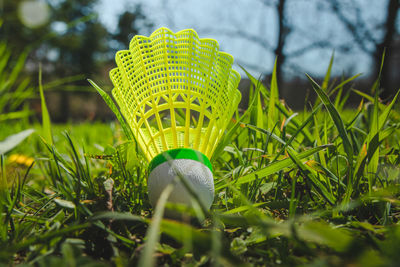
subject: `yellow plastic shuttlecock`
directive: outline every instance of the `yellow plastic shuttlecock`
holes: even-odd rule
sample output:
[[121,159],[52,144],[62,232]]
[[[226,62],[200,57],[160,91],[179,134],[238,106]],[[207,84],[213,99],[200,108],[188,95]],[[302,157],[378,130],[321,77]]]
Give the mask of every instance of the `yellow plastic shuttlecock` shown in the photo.
[[[240,80],[240,74],[232,68],[233,58],[230,54],[219,51],[219,45],[215,39],[200,39],[195,31],[191,29],[184,30],[174,33],[166,28],[159,28],[148,37],[136,35],[131,41],[128,50],[118,51],[116,55],[117,68],[110,70],[110,77],[114,85],[112,93],[144,154],[149,162],[148,192],[151,204],[154,206],[164,188],[175,179],[177,175],[182,175],[193,187],[205,206],[210,207],[214,197],[214,185],[212,172],[211,157],[238,105],[241,95],[237,88]],[[177,182],[168,200],[172,202],[191,205],[191,197],[182,184]]]

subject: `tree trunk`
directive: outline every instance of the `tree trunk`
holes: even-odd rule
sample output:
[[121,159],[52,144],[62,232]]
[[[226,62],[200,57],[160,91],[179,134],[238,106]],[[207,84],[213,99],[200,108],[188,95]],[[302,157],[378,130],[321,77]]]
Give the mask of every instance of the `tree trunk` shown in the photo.
[[392,87],[389,74],[390,70],[388,67],[390,66],[389,62],[393,59],[391,57],[391,53],[393,42],[393,38],[395,34],[396,30],[396,20],[398,15],[399,7],[399,0],[389,0],[387,11],[386,21],[384,25],[385,29],[385,34],[382,42],[377,45],[374,55],[374,75],[378,75],[380,69],[382,58],[383,53],[386,48],[385,61],[383,67],[381,77],[381,88],[383,88],[383,92],[380,95],[382,99],[386,100],[394,96],[396,88]]
[[277,59],[277,67],[276,65],[277,79],[278,85],[281,85],[282,79],[282,68],[285,61],[284,47],[287,35],[288,35],[289,31],[289,29],[286,24],[285,14],[285,10],[286,0],[280,0],[278,3],[277,7],[278,15],[278,39],[276,47],[274,52],[275,56]]

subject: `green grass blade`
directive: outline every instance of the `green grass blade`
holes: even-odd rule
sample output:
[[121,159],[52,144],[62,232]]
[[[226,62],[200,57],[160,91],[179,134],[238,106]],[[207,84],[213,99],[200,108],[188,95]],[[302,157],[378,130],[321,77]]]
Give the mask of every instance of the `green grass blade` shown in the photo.
[[[379,131],[378,110],[379,110],[378,103],[378,90],[375,91],[375,96],[371,123],[368,136],[367,137],[367,150],[370,150],[371,142],[372,144],[378,142],[379,142]],[[372,193],[373,180],[374,180],[377,171],[379,159],[379,146],[376,146],[376,147],[375,151],[369,153],[374,153],[368,155],[370,159],[369,160],[367,165],[367,169],[368,185],[369,193]]]
[[[374,97],[371,96],[365,93],[355,89],[353,89],[354,92],[370,101],[370,102],[374,103]],[[379,102],[378,104],[381,112],[387,109],[387,106]],[[398,117],[400,117],[399,113],[395,110],[391,110],[390,108],[390,111],[396,115]],[[399,90],[394,99],[398,100],[397,99],[399,92]],[[394,103],[393,101],[391,102]],[[390,105],[393,106],[392,104]]]
[[349,248],[352,247],[352,243],[354,239],[350,232],[336,227],[329,224],[323,221],[307,221],[302,224],[298,226],[297,232],[300,238],[305,239],[303,240],[311,241],[324,246],[327,246],[336,251],[342,252],[345,251],[349,251]]
[[377,92],[379,90],[380,82],[382,74],[382,73],[384,62],[386,52],[386,48],[385,48],[382,55],[381,63],[379,71],[378,76],[371,89],[371,93],[373,94]]
[[30,51],[28,50],[30,49],[25,49],[19,56],[15,65],[12,69],[12,71],[9,75],[8,80],[10,83],[10,84],[14,84],[17,80],[25,65],[26,59]]
[[[246,70],[242,67],[241,66],[242,69],[246,74],[254,86],[260,87],[260,90],[263,95],[268,98],[270,97],[270,93],[263,84],[259,81]],[[293,112],[289,110],[279,101],[278,100],[275,104],[276,108],[287,118],[291,116]],[[311,134],[307,128],[302,128],[302,133],[311,144],[313,139],[313,138]],[[297,128],[301,125],[301,123],[297,118],[293,118],[291,121]]]
[[298,167],[301,173],[307,178],[308,178],[313,185],[316,190],[332,205],[336,202],[335,198],[326,188],[314,174],[311,170],[313,170],[311,168],[301,162],[299,158],[289,149],[287,151],[289,155],[289,156],[292,160]]
[[[251,124],[254,125],[255,125],[260,128],[264,128],[264,118],[262,102],[261,97],[260,91],[259,93],[258,91],[256,96],[255,94],[256,103],[255,101],[255,106],[250,114],[250,118],[249,119]],[[263,136],[259,133],[256,133],[255,136],[255,142],[257,146],[258,144],[258,142],[263,142],[262,137]],[[251,94],[250,97],[253,97]]]
[[[379,116],[378,121],[378,129],[381,130],[386,122],[393,107],[396,102],[400,92],[400,89],[396,94],[392,101],[383,111]],[[378,103],[379,105],[379,100]]]
[[51,122],[49,113],[47,108],[46,101],[44,95],[42,83],[42,70],[40,65],[39,72],[39,88],[41,101],[42,115],[43,139],[48,143],[48,144],[53,145],[53,141],[51,127]]
[[296,205],[297,201],[296,196],[296,187],[297,177],[295,176],[296,177],[292,177],[292,183],[291,192],[289,208],[289,218],[294,218],[296,210]]
[[30,78],[28,77],[23,79],[15,90],[12,94],[13,103],[11,103],[10,108],[12,110],[17,110],[20,105],[27,99],[33,97],[35,93],[33,87],[30,87]]
[[147,238],[143,252],[139,260],[138,266],[149,267],[155,266],[155,260],[154,255],[155,249],[160,237],[160,227],[162,220],[166,203],[167,203],[168,198],[174,188],[174,184],[171,183],[165,188],[161,194],[157,203],[152,221],[148,230],[146,234]]
[[[273,138],[274,139],[280,143],[284,145],[286,145],[286,142],[276,135],[271,131],[260,128],[250,124],[243,124],[250,129],[251,129],[259,133],[261,133]],[[270,154],[272,154],[271,152]]]
[[277,82],[276,71],[277,59],[275,59],[271,80],[270,91],[269,103],[268,108],[268,130],[272,130],[278,120],[278,114],[276,111],[275,103],[278,102],[278,87]]
[[[353,169],[352,168],[353,156],[353,147],[346,130],[345,125],[340,115],[330,100],[328,96],[314,80],[308,75],[307,76],[311,83],[313,88],[316,92],[327,109],[337,129],[342,140],[344,149],[347,155],[348,161],[350,165],[350,166],[349,170]],[[352,175],[351,170],[348,177],[352,180]]]
[[18,111],[1,114],[0,115],[0,122],[9,120],[20,119],[25,118],[35,113],[31,112],[33,111],[27,110],[21,110],[23,111]]
[[[258,93],[257,100],[257,104],[256,109],[257,113],[256,126],[260,128],[264,128],[264,117],[262,103],[260,93]],[[260,142],[263,142],[261,135],[257,134],[256,137],[256,141],[260,140]]]
[[[383,130],[383,128],[396,101],[400,92],[399,90],[390,104],[383,109],[383,111],[376,120],[377,113],[375,108],[383,104],[373,98],[371,99],[374,103],[373,118],[375,115],[375,122],[372,123],[371,127],[377,123],[377,130],[372,131],[371,129],[366,137],[364,142],[358,155],[354,173],[357,181],[359,180],[362,173],[363,168],[366,163],[366,159],[371,158],[375,161],[378,159],[371,157],[375,155],[377,149],[379,144],[383,141],[383,137],[379,136],[381,132],[386,134],[385,137],[387,137],[387,131]],[[378,166],[371,166],[369,170],[367,166],[368,176],[369,178],[370,173],[376,173],[375,169]],[[368,100],[372,97],[366,95]],[[378,158],[379,162],[379,155],[378,153]]]
[[111,220],[116,221],[120,220],[127,221],[132,221],[145,222],[145,220],[141,217],[130,213],[116,212],[112,212],[106,211],[108,212],[99,212],[92,215],[94,216],[90,217],[90,221],[103,220]]
[[[338,177],[327,168],[326,168],[319,163],[315,161],[309,161],[308,164],[312,169],[321,173],[325,176],[327,181],[331,180],[335,183],[342,187],[345,187],[345,184],[342,183]],[[330,184],[329,182],[328,187],[330,187]],[[331,191],[330,191],[331,193],[333,192]],[[328,188],[330,189],[332,188]]]
[[370,102],[374,102],[374,97],[371,96],[367,94],[356,89],[353,89],[354,92],[370,101]]
[[254,204],[250,207],[246,205],[242,206],[232,209],[228,210],[222,213],[225,215],[232,214],[234,214],[244,212],[249,210],[253,208],[257,208],[259,207],[267,204],[267,202],[259,202]]
[[[336,94],[335,99],[334,105],[337,110],[339,110],[339,107],[341,102],[343,90],[343,86],[338,89],[338,93]],[[342,83],[344,79],[344,75],[342,75],[341,80],[342,78]]]
[[89,82],[97,91],[116,116],[128,140],[135,140],[135,139],[131,130],[128,126],[117,107],[114,102],[108,94],[103,90],[93,81],[89,79],[88,80]]
[[253,85],[257,88],[261,88],[260,89],[263,93],[264,94],[269,98],[270,97],[270,93],[262,83],[261,81],[257,79],[247,71],[244,67],[240,66],[242,69],[246,74],[250,80]]
[[[258,177],[265,177],[278,172],[286,168],[291,167],[295,165],[291,159],[290,158],[286,158],[286,159],[281,160],[270,164],[264,168],[244,176],[238,178],[234,184],[239,185],[247,183],[254,181]],[[330,146],[331,145],[323,145],[325,146],[316,147],[300,153],[296,155],[299,160],[305,159],[306,158]],[[227,185],[225,184],[220,186],[216,187],[216,191],[220,190],[221,189],[227,187]]]
[[53,81],[49,82],[44,85],[43,84],[43,89],[46,90],[53,89],[61,86],[65,84],[83,80],[85,77],[84,75],[80,74],[78,75],[69,76],[57,79]]
[[[7,194],[8,192],[7,188],[6,171],[4,159],[4,154],[2,153],[0,153],[0,204],[4,205],[4,200],[7,199],[3,194]],[[0,238],[3,238],[2,233],[0,233]],[[0,214],[0,220],[2,215],[3,216],[4,215]],[[4,239],[5,241],[5,236]],[[6,234],[5,235],[6,237]]]
[[333,51],[331,56],[329,64],[324,78],[321,88],[326,91],[328,87],[329,79],[330,81],[331,71],[332,67],[334,58],[334,51]]
[[75,232],[81,231],[81,230],[89,227],[91,223],[85,223],[72,225],[58,230],[54,230],[50,232],[46,232],[45,234],[41,235],[37,235],[21,242],[8,247],[7,246],[7,250],[15,252],[19,251],[35,244],[42,244],[49,241],[54,238],[59,237],[64,237],[68,234]]
[[[291,138],[287,141],[283,148],[276,154],[274,160],[273,158],[273,162],[278,159],[278,158],[295,139],[300,132],[311,122],[314,116],[319,110],[321,108],[322,104],[321,104],[314,108],[312,112],[308,117],[309,118],[305,119],[303,123],[294,130],[296,130],[294,134],[292,134]],[[327,141],[326,143],[328,143]]]
[[331,95],[337,91],[338,89],[343,88],[344,85],[348,84],[348,83],[362,75],[360,72],[359,74],[357,74],[343,81],[336,86],[331,90],[329,94]]
[[[317,117],[314,115],[314,134],[317,146],[321,146],[322,144],[322,142],[319,131],[319,126]],[[319,156],[322,166],[326,167],[326,163],[325,154],[320,151],[319,154]]]

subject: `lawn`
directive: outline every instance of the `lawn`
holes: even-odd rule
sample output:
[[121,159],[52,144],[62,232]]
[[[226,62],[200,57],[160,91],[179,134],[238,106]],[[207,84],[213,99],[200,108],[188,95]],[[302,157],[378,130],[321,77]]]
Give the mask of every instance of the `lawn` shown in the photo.
[[[101,265],[126,266],[130,265],[147,266],[160,265],[219,266],[397,266],[400,259],[399,195],[400,191],[400,117],[396,96],[386,104],[378,100],[378,82],[366,94],[352,90],[353,77],[340,82],[329,82],[329,72],[320,86],[310,78],[310,85],[319,98],[302,112],[294,112],[279,100],[278,89],[273,77],[270,86],[264,86],[248,74],[254,85],[251,90],[249,108],[235,115],[212,158],[215,182],[215,198],[210,211],[196,207],[192,210],[160,201],[155,209],[149,203],[147,192],[147,163],[133,139],[124,133],[125,122],[92,123],[52,125],[45,108],[41,125],[18,121],[0,123],[0,141],[28,128],[36,131],[24,140],[15,138],[13,147],[1,156],[0,219],[0,261],[5,264],[34,264],[38,266],[93,266]],[[348,93],[363,95],[359,108],[349,109],[345,106]],[[183,212],[179,221],[162,217],[165,207]]]

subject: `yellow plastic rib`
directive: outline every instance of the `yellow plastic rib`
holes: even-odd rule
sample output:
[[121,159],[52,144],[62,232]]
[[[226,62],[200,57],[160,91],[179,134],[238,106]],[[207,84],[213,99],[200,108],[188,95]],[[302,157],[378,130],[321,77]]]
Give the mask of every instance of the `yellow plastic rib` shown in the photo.
[[130,43],[129,50],[117,51],[116,58],[117,67],[110,71],[110,77],[114,85],[112,93],[146,157],[150,161],[161,152],[175,148],[190,148],[198,150],[210,158],[222,136],[240,100],[241,96],[237,88],[240,78],[239,73],[232,69],[233,57],[226,53],[220,52],[217,41],[210,39],[200,39],[194,30],[189,29],[174,33],[166,28],[159,28],[148,37],[142,36],[135,36]]

